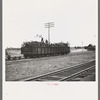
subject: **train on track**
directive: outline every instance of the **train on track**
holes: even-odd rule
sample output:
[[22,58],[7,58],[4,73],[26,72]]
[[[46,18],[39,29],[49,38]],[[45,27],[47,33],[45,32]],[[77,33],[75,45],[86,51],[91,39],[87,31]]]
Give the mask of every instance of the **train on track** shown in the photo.
[[66,54],[70,52],[70,47],[68,43],[57,43],[51,44],[42,42],[32,41],[30,42],[23,42],[21,49],[21,54],[23,54],[25,58],[31,58],[38,57],[47,56],[58,55],[62,55]]

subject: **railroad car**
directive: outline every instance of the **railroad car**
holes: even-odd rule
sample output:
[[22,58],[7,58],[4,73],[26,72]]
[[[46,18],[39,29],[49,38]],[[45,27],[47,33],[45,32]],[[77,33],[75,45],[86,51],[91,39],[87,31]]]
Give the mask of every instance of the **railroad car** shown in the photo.
[[66,54],[70,52],[70,48],[68,44],[69,43],[59,43],[51,44],[45,43],[34,41],[30,42],[24,42],[22,45],[21,50],[21,54],[23,54],[25,58],[29,58],[27,57],[31,58],[38,57],[46,56],[57,55],[62,54],[60,55]]

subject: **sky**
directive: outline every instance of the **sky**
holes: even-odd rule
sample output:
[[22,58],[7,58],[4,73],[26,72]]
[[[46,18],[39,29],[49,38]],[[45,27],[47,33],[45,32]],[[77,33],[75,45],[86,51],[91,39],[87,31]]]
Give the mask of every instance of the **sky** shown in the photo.
[[45,23],[52,22],[54,22],[54,27],[50,28],[50,41],[51,43],[64,42],[69,42],[69,43],[71,47],[76,46],[82,46],[82,42],[83,42],[83,46],[86,46],[91,43],[92,44],[96,44],[97,32],[97,26],[98,22],[97,18],[98,14],[97,8],[98,9],[97,5],[97,0],[3,0],[3,43],[5,48],[8,47],[13,47],[20,48],[22,43],[24,42],[31,41],[38,41],[42,40],[38,37],[36,37],[37,34],[42,36],[44,39],[48,39],[48,30],[49,29],[45,28]]

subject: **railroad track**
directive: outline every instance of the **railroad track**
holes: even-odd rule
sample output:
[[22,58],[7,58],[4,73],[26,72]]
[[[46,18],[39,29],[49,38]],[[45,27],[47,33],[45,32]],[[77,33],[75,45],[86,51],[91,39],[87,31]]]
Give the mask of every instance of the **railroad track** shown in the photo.
[[82,79],[92,74],[93,73],[95,73],[95,66],[91,66],[91,67],[85,69],[71,75],[60,80],[58,81],[82,81]]
[[95,72],[95,60],[81,64],[73,66],[69,68],[67,68],[53,72],[42,75],[35,77],[28,78],[23,80],[24,81],[77,81],[75,80],[79,81],[83,78],[89,75],[90,75]]

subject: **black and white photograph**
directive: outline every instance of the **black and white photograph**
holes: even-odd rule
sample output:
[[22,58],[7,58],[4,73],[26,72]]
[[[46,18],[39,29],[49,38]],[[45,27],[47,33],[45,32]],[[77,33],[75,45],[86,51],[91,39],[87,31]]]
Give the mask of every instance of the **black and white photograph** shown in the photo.
[[3,0],[2,21],[2,51],[3,52],[2,56],[3,60],[2,61],[3,65],[2,69],[3,87],[3,100],[97,100],[98,98],[98,39],[98,0]]
[[5,80],[8,81],[24,81],[22,82],[29,81],[36,81],[40,82],[49,81],[57,81],[61,82],[74,81],[95,81],[96,79],[96,49],[97,43],[96,45],[97,31],[97,10],[96,12],[97,6],[97,1],[95,0],[80,1],[78,0],[77,1],[71,0],[70,1],[64,0],[34,0],[24,1],[25,5],[16,0],[15,1],[11,0],[4,0],[3,19],[4,46],[5,54]]

